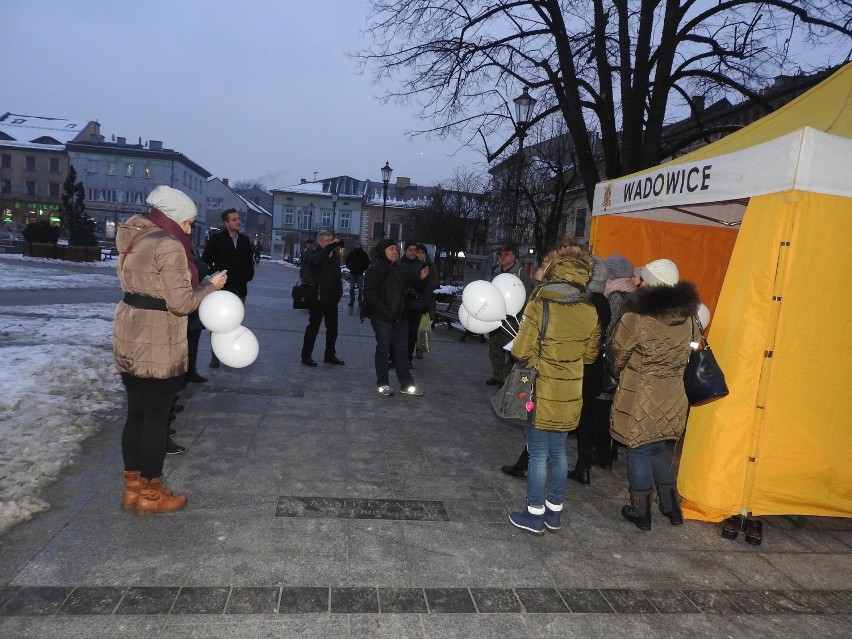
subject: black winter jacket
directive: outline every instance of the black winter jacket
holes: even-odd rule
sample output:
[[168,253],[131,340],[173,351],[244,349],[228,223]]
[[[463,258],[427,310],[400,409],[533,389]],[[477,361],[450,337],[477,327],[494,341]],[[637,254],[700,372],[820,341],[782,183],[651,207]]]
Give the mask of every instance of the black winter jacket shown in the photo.
[[370,266],[365,274],[364,297],[367,316],[374,319],[392,322],[400,321],[405,316],[406,306],[406,290],[412,288],[419,291],[423,288],[424,282],[404,265],[399,262],[391,263],[381,255]]
[[366,272],[370,264],[370,259],[366,252],[362,249],[354,248],[348,255],[345,261],[345,263],[351,274],[357,277]]
[[224,230],[211,236],[201,256],[201,260],[209,266],[211,273],[227,270],[227,281],[223,289],[232,292],[241,297],[245,297],[247,293],[247,283],[254,278],[254,263],[253,254],[249,238],[241,232],[238,236],[236,248],[228,231]]
[[318,247],[305,258],[307,267],[305,277],[308,283],[317,284],[318,288],[317,302],[324,304],[337,304],[341,298],[343,293],[339,255],[337,251],[338,245],[334,242],[323,248]]

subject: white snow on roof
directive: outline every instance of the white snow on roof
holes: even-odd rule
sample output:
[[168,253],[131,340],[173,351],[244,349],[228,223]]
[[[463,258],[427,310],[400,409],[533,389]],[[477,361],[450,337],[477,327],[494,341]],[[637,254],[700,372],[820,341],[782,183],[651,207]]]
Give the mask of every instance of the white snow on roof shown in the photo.
[[[283,191],[295,193],[316,194],[322,194],[324,186],[322,182],[310,182],[283,187],[272,190],[277,191]],[[332,194],[328,193],[326,194],[330,196]]]
[[262,215],[265,215],[271,217],[271,214],[262,207],[254,202],[246,198],[240,194],[234,191],[235,195],[244,202],[248,209],[253,210],[257,212]]
[[[15,141],[2,140],[3,145],[10,146],[31,147],[52,149],[56,144],[64,145],[72,141],[85,130],[89,122],[31,116],[7,113],[0,118],[0,131]],[[48,144],[34,143],[33,141],[42,138],[51,138],[57,142],[52,145]]]

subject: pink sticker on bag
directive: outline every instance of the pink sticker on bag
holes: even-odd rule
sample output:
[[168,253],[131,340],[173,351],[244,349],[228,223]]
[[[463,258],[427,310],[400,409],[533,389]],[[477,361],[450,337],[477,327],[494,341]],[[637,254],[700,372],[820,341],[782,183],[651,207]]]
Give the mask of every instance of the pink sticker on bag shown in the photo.
[[528,413],[532,411],[535,405],[533,401],[527,401],[525,405],[526,410]]

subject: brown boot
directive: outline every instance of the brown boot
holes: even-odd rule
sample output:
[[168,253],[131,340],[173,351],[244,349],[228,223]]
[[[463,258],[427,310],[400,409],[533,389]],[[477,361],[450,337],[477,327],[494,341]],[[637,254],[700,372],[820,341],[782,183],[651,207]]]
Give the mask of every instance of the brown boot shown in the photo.
[[[141,484],[140,475],[139,471],[123,471],[124,483],[125,487],[121,505],[122,509],[127,510],[135,510],[139,495]],[[171,488],[165,488],[161,491],[168,496],[172,495]]]
[[170,489],[162,489],[163,476],[151,480],[147,480],[140,476],[140,489],[138,498],[136,504],[136,510],[137,514],[144,515],[155,513],[172,512],[179,510],[187,504],[187,497],[184,495],[172,495]]

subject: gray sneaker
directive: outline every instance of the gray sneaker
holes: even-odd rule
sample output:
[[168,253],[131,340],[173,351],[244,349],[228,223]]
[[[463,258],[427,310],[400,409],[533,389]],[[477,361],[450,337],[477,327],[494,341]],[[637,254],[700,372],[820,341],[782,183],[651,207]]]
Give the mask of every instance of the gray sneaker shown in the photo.
[[415,385],[410,385],[400,389],[400,393],[403,394],[415,396],[422,396],[424,393],[424,391],[420,389]]
[[388,385],[382,385],[377,387],[377,389],[380,394],[384,396],[388,396],[393,395],[394,392],[392,388]]

